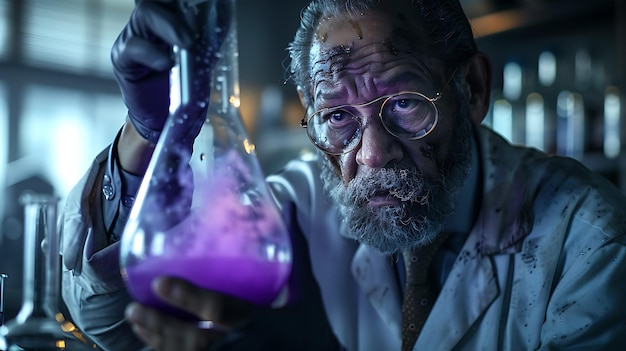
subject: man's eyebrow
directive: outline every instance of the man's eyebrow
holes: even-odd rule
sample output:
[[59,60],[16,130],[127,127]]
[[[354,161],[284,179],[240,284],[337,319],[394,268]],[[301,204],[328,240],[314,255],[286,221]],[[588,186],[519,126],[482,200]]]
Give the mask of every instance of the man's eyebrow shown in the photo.
[[[407,84],[413,84],[420,83],[425,84],[432,83],[432,79],[427,71],[422,74],[418,74],[414,72],[408,72],[399,75],[395,75],[387,79],[382,79],[377,82],[377,85],[381,86],[392,87]],[[314,96],[314,100],[331,101],[344,98],[343,89],[338,88],[338,89],[320,91]]]
[[321,99],[322,100],[333,100],[342,98],[342,94],[338,91],[320,91],[322,92],[318,92],[315,96],[315,100]]

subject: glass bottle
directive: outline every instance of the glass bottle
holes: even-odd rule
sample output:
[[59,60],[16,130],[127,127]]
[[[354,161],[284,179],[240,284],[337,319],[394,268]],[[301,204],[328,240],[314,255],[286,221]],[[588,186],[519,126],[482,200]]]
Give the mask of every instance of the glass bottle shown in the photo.
[[24,208],[24,266],[22,306],[17,316],[0,328],[0,349],[9,351],[22,350],[95,350],[96,346],[88,341],[72,322],[66,320],[58,308],[60,292],[60,266],[59,239],[56,225],[58,198],[48,195],[25,194],[20,200]]
[[138,193],[121,240],[121,267],[131,296],[139,302],[193,318],[162,303],[151,292],[151,280],[161,275],[183,278],[200,287],[230,295],[255,304],[271,305],[283,289],[291,270],[291,242],[281,215],[266,184],[252,144],[249,139],[239,111],[238,55],[234,0],[183,1],[182,7],[188,21],[198,34],[196,45],[189,50],[173,47],[177,62],[171,72],[170,115],[158,142]]
[[0,276],[0,326],[4,325],[4,291],[5,281],[8,276],[7,274],[1,273]]

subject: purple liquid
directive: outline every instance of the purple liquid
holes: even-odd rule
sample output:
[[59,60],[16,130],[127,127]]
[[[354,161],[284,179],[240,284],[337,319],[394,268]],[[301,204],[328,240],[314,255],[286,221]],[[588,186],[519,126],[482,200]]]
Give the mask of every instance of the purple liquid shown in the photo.
[[[193,196],[191,207],[187,212],[171,207],[172,213],[185,213],[185,217],[172,226],[159,224],[170,220],[171,213],[164,211],[158,198],[168,198],[155,189],[155,199],[143,203],[138,227],[142,230],[131,229],[132,236],[126,235],[121,245],[129,251],[123,254],[123,274],[132,297],[141,303],[172,312],[182,317],[194,318],[163,303],[152,293],[151,286],[153,280],[160,275],[184,279],[202,288],[233,296],[255,304],[268,305],[274,301],[284,286],[291,271],[291,252],[289,234],[275,205],[270,196],[262,196],[262,189],[243,185],[252,183],[252,173],[238,154],[233,151],[207,165],[199,164],[190,165],[194,171]],[[209,167],[220,166],[207,172],[202,171],[202,167]],[[126,230],[136,224],[131,219]],[[168,228],[164,232],[154,228]],[[179,184],[189,184],[182,180]]]
[[163,309],[173,311],[171,307],[167,306],[152,293],[151,286],[152,280],[159,276],[170,276],[185,279],[200,287],[234,296],[256,304],[269,305],[274,301],[282,288],[290,272],[290,262],[283,263],[274,261],[266,261],[254,258],[242,257],[206,257],[185,257],[171,258],[155,257],[142,261],[131,267],[125,269],[126,283],[133,298],[144,304]]

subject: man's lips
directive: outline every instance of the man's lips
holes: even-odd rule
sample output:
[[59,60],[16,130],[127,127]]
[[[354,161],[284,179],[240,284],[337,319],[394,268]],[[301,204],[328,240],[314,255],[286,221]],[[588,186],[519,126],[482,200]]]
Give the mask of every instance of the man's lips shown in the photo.
[[369,198],[368,206],[374,207],[393,206],[401,206],[401,201],[396,197],[391,195],[387,192],[382,193],[378,193],[373,196]]

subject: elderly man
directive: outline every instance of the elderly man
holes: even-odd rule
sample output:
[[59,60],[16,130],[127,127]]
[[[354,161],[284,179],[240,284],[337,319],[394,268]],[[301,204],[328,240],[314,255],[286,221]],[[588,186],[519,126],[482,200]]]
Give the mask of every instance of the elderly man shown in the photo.
[[[289,223],[294,244],[294,276],[300,297],[283,308],[259,308],[211,291],[205,291],[177,279],[163,277],[153,283],[154,292],[165,301],[221,328],[207,330],[153,308],[133,303],[122,313],[129,300],[117,267],[118,242],[127,209],[118,202],[101,199],[101,187],[112,181],[132,197],[153,151],[154,143],[167,115],[167,73],[172,64],[167,47],[191,45],[192,37],[171,1],[141,1],[113,49],[115,72],[129,109],[129,117],[113,145],[99,157],[68,199],[64,237],[64,298],[78,324],[107,350],[139,349],[142,342],[158,350],[258,349],[315,350],[615,350],[626,342],[626,200],[616,188],[575,161],[511,145],[481,124],[489,105],[491,70],[489,59],[476,48],[469,24],[457,0],[315,0],[303,11],[301,25],[290,47],[292,77],[307,113],[302,122],[311,141],[321,151],[318,161],[294,160],[268,181]],[[160,103],[152,103],[160,91]]]

